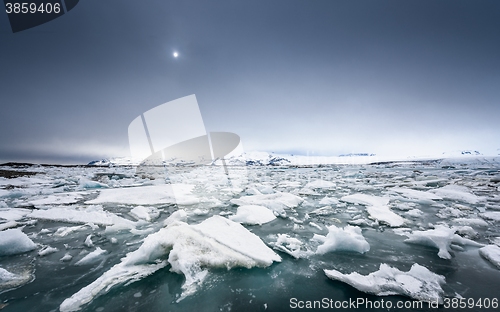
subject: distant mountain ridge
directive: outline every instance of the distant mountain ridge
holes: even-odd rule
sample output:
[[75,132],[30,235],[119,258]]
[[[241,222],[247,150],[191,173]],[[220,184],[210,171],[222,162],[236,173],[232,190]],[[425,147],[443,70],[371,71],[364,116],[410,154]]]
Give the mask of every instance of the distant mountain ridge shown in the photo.
[[[404,161],[446,160],[455,162],[458,161],[477,162],[481,163],[485,162],[489,162],[483,154],[476,150],[463,150],[461,151],[445,152],[440,155],[420,157],[392,157],[388,156],[382,157],[372,153],[356,153],[342,154],[338,156],[320,156],[288,155],[257,151],[249,152],[225,158],[226,165],[233,166],[303,166],[318,165],[341,164],[365,164],[385,162]],[[140,164],[140,160],[134,159],[130,157],[119,157],[92,161],[87,164],[90,166],[136,166]],[[218,159],[206,165],[222,165],[221,161]],[[166,165],[181,165],[182,162],[177,163],[173,160]],[[492,159],[497,159],[494,155]]]

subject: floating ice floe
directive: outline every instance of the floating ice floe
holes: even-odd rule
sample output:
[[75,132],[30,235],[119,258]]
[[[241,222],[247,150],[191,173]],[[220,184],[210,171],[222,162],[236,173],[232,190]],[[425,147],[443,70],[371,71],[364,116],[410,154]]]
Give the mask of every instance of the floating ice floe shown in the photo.
[[80,231],[86,228],[84,227],[86,226],[74,226],[72,227],[62,227],[58,228],[54,234],[54,236],[59,237],[63,237],[68,235],[74,232]]
[[117,203],[121,204],[136,205],[174,204],[181,204],[185,205],[198,203],[200,201],[191,193],[195,185],[185,184],[161,184],[159,185],[129,187],[125,188],[105,189],[101,190],[97,198],[86,202],[88,204]]
[[236,222],[244,224],[255,225],[259,225],[273,221],[276,217],[273,212],[269,209],[263,206],[255,205],[243,205],[238,207],[236,215],[230,216],[229,219]]
[[160,214],[159,210],[153,207],[150,207],[138,206],[131,209],[130,214],[137,219],[145,220],[146,221],[150,222],[158,218]]
[[309,250],[304,250],[304,246],[303,242],[296,238],[291,237],[287,234],[279,234],[276,242],[272,244],[274,249],[288,254],[297,259],[300,258],[304,258],[314,253]]
[[486,221],[480,218],[456,218],[451,220],[453,224],[465,225],[483,227],[488,227],[489,225]]
[[389,198],[385,197],[380,197],[358,193],[342,197],[341,200],[347,202],[357,204],[365,205],[367,211],[372,219],[376,220],[380,222],[385,223],[392,227],[398,227],[403,225],[407,220],[403,218],[395,213],[387,206],[389,202]]
[[481,213],[479,215],[484,218],[490,220],[496,221],[500,221],[500,211],[489,211]]
[[408,198],[414,199],[422,201],[437,200],[442,200],[442,198],[441,197],[429,192],[422,191],[411,189],[396,187],[394,187],[388,190],[393,191],[403,195],[404,196]]
[[313,189],[334,189],[336,186],[336,184],[330,181],[320,180],[315,180],[308,183],[304,186],[304,188]]
[[0,231],[2,231],[6,229],[13,228],[17,227],[18,225],[19,224],[15,221],[8,221],[4,223],[0,223]]
[[35,210],[27,216],[35,219],[39,219],[83,224],[92,223],[98,225],[102,225],[111,226],[117,224],[121,224],[129,228],[134,228],[133,222],[117,216],[111,213],[101,210],[93,210],[89,209],[85,210],[79,210],[67,208],[51,208],[53,209],[41,210]]
[[36,249],[36,245],[28,236],[19,229],[8,229],[0,232],[0,256],[5,256],[18,254],[27,252]]
[[334,214],[335,212],[331,206],[323,206],[325,207],[318,208],[310,212],[309,211],[309,215],[313,215],[324,216]]
[[23,285],[33,280],[34,276],[31,268],[25,269],[21,272],[13,273],[3,268],[0,268],[0,294],[4,290],[15,288]]
[[472,204],[476,204],[484,200],[484,198],[475,195],[470,192],[469,188],[465,186],[455,185],[447,185],[443,187],[429,191],[445,199],[455,200]]
[[46,246],[42,248],[38,253],[39,256],[42,257],[47,255],[50,254],[57,252],[58,250],[57,248],[49,246]]
[[417,300],[442,303],[444,292],[441,285],[445,284],[445,278],[416,263],[412,265],[411,269],[407,272],[403,272],[382,262],[378,271],[370,273],[369,275],[364,276],[356,272],[348,274],[344,274],[336,270],[324,270],[326,276],[331,279],[340,281],[348,284],[360,291],[378,296],[401,295]]
[[76,261],[75,265],[80,266],[85,265],[92,264],[100,260],[101,259],[103,254],[107,253],[107,251],[102,249],[99,247],[97,247],[94,251],[89,253],[77,262]]
[[100,182],[94,181],[83,177],[79,179],[79,187],[85,189],[91,189],[106,188],[110,187],[108,185]]
[[273,194],[252,195],[250,196],[243,196],[237,199],[231,199],[230,202],[236,205],[258,205],[266,207],[272,210],[278,215],[282,217],[286,217],[285,208],[295,208],[303,202],[303,199],[297,196],[287,193],[277,192]]
[[0,208],[0,219],[3,219],[9,221],[16,221],[20,220],[31,212],[31,210],[30,209],[16,208]]
[[487,246],[480,248],[479,251],[480,255],[482,256],[489,261],[499,269],[500,269],[500,248],[496,245],[487,245]]
[[74,204],[83,199],[83,195],[87,193],[81,192],[69,192],[67,193],[57,193],[45,196],[38,196],[42,197],[34,200],[30,200],[28,203],[36,207],[43,207],[53,205],[63,205]]
[[484,245],[462,237],[456,234],[458,228],[454,227],[450,228],[444,225],[436,225],[434,229],[423,231],[415,231],[411,232],[399,231],[395,233],[409,237],[405,241],[405,242],[438,248],[438,257],[445,259],[451,259],[451,254],[449,253],[452,244],[464,246],[465,245],[480,247],[484,246]]
[[[184,275],[186,279],[182,287],[183,292],[179,300],[193,294],[206,277],[208,273],[207,268],[264,267],[271,265],[275,261],[280,262],[281,258],[264,244],[259,237],[250,232],[241,225],[225,218],[218,216],[213,216],[199,224],[193,225],[174,220],[165,228],[145,238],[143,243],[139,249],[130,253],[118,264],[114,266],[95,281],[64,301],[60,306],[61,312],[78,310],[94,298],[106,292],[112,287],[119,284],[131,283],[151,274],[164,267],[169,263],[172,271]],[[160,260],[167,255],[169,260]]]
[[412,209],[408,211],[405,214],[411,217],[421,217],[424,213],[419,209]]
[[321,205],[335,205],[339,204],[339,200],[335,198],[326,196],[320,200],[319,203]]
[[328,228],[329,232],[326,236],[315,234],[312,239],[320,242],[323,244],[318,247],[316,253],[319,254],[324,254],[328,252],[343,251],[352,251],[360,253],[364,253],[370,250],[370,246],[363,236],[359,227],[348,225],[343,228],[339,228],[333,225]]

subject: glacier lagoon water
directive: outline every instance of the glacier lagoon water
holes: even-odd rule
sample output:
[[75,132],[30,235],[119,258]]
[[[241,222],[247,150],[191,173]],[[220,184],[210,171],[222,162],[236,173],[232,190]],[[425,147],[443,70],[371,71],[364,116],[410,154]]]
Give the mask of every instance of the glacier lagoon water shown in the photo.
[[[322,270],[335,269],[345,273],[357,272],[366,275],[377,270],[382,262],[407,272],[413,264],[417,263],[446,278],[443,288],[445,297],[484,298],[497,298],[500,287],[500,270],[480,256],[476,246],[453,246],[451,260],[437,257],[437,249],[429,246],[405,243],[405,237],[383,222],[374,222],[367,212],[365,205],[346,203],[340,199],[349,194],[363,194],[388,197],[391,210],[406,219],[403,227],[414,231],[431,229],[436,224],[461,226],[468,225],[476,232],[468,238],[485,245],[495,243],[500,235],[498,220],[485,218],[482,213],[499,209],[499,185],[489,181],[500,172],[496,165],[443,166],[438,162],[413,162],[372,165],[298,168],[247,167],[248,182],[237,192],[223,195],[217,204],[203,202],[182,207],[188,212],[188,224],[196,224],[216,214],[229,215],[236,212],[237,206],[230,203],[230,199],[255,194],[254,189],[295,194],[305,200],[296,208],[285,208],[286,216],[265,224],[244,226],[271,247],[279,234],[287,234],[302,241],[304,250],[315,251],[319,243],[311,240],[314,234],[327,235],[327,226],[334,225],[342,227],[357,219],[366,240],[370,245],[370,250],[363,254],[347,251],[330,252],[322,255],[311,254],[298,259],[279,251],[282,261],[265,268],[235,268],[231,269],[209,268],[210,274],[194,294],[178,302],[185,276],[169,271],[169,266],[134,283],[116,286],[82,307],[84,311],[296,311],[290,305],[291,298],[304,301],[328,299],[343,300],[362,298],[373,301],[412,301],[404,296],[377,296],[364,293],[344,283],[328,279]],[[31,275],[31,281],[12,289],[1,289],[0,297],[4,311],[58,311],[61,303],[107,271],[128,253],[139,248],[144,238],[163,227],[163,221],[179,207],[173,204],[151,204],[160,211],[159,219],[141,224],[137,229],[145,231],[133,234],[128,229],[109,233],[104,226],[85,226],[65,236],[56,237],[54,233],[62,227],[73,227],[78,224],[33,218],[28,214],[16,221],[39,247],[33,251],[17,255],[0,257],[0,266],[12,273]],[[97,197],[101,189],[87,181],[97,181],[112,187],[145,185],[152,181],[133,176],[133,167],[81,168],[38,167],[36,176],[1,180],[3,188],[9,192],[2,195],[3,210],[23,209],[36,210],[56,207],[85,208],[87,201]],[[436,200],[414,198],[392,191],[393,186],[429,192],[451,184],[466,187],[478,201],[459,193]],[[102,203],[103,210],[130,220],[135,220],[128,212],[137,205]],[[74,191],[82,193],[70,203],[47,202],[33,205],[34,201]],[[74,264],[97,246],[108,252],[87,265]],[[43,245],[54,247],[59,251],[42,256],[38,254]],[[324,187],[306,186],[315,181],[334,182]],[[90,234],[94,247],[85,246],[84,242]],[[198,179],[190,173],[191,182],[205,183],[205,179]],[[60,261],[69,252],[74,259]],[[419,209],[421,214],[407,214],[412,209]],[[320,203],[326,198],[332,199],[330,204]],[[322,213],[311,213],[326,206]],[[424,305],[422,311],[435,310]],[[202,191],[198,196],[208,195]]]

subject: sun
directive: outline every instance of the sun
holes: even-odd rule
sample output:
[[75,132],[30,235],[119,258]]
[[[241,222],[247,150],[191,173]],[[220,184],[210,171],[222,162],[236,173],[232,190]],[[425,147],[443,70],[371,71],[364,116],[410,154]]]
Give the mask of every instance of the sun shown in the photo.
[[177,58],[179,56],[178,52],[174,52],[173,54],[174,58]]

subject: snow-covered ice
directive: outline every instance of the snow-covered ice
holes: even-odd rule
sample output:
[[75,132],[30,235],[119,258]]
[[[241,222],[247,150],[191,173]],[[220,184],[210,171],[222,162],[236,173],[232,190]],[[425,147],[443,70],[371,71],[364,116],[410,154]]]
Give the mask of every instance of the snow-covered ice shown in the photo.
[[278,215],[282,217],[286,216],[285,208],[295,208],[303,202],[303,199],[295,195],[287,193],[277,192],[273,194],[252,195],[250,196],[243,196],[237,199],[232,199],[231,202],[236,205],[257,205],[264,206],[274,211]]
[[328,252],[341,251],[351,251],[360,253],[364,253],[370,251],[370,246],[363,236],[360,228],[355,226],[348,225],[343,228],[339,228],[333,225],[328,228],[329,233],[325,236],[315,234],[312,239],[322,243],[316,250],[316,254],[324,254]]
[[238,207],[237,212],[234,216],[228,217],[233,221],[238,222],[244,224],[255,225],[259,225],[273,221],[276,217],[273,212],[269,209],[263,206],[255,205],[243,205]]
[[60,307],[60,311],[76,311],[95,297],[107,291],[115,285],[132,282],[151,274],[157,270],[166,266],[166,261],[161,259],[167,255],[171,271],[184,275],[186,279],[183,286],[183,294],[179,300],[193,294],[206,277],[208,273],[207,268],[225,268],[230,269],[234,267],[267,267],[275,261],[280,262],[281,258],[265,245],[259,237],[245,229],[242,225],[219,216],[213,216],[199,224],[192,225],[176,220],[156,233],[149,235],[137,250],[128,254],[120,263],[114,266],[95,281],[64,301]]
[[194,185],[186,184],[158,184],[160,185],[142,186],[122,188],[105,189],[101,190],[97,198],[86,202],[88,204],[116,203],[121,204],[146,205],[165,204],[184,204],[195,203],[199,201],[196,197],[191,194]]
[[403,225],[406,221],[405,219],[392,211],[388,206],[389,201],[390,199],[386,197],[379,197],[370,195],[362,194],[353,194],[342,197],[341,200],[347,202],[357,204],[365,205],[367,211],[372,219],[380,222],[385,223],[392,227],[398,227]]
[[443,290],[441,285],[445,284],[445,278],[428,270],[427,268],[415,263],[408,272],[403,272],[382,262],[378,271],[370,273],[369,275],[364,276],[356,272],[348,274],[344,274],[336,270],[324,270],[325,274],[332,279],[344,282],[363,292],[379,296],[398,295],[406,296],[416,300],[431,302],[437,301],[443,303]]
[[476,246],[478,247],[483,245],[468,239],[463,238],[456,234],[458,228],[454,227],[449,228],[449,227],[442,225],[436,225],[434,229],[423,231],[399,232],[409,238],[404,241],[410,243],[423,245],[438,248],[438,257],[445,259],[451,259],[451,255],[450,252],[452,244]]
[[496,245],[487,245],[487,246],[480,248],[479,251],[480,255],[482,256],[489,261],[499,269],[500,269],[500,248]]
[[27,252],[36,249],[35,243],[24,233],[19,229],[8,229],[0,232],[0,256],[6,256],[18,254]]
[[102,255],[107,253],[107,251],[100,248],[101,247],[95,247],[97,248],[93,251],[84,256],[84,257],[75,263],[75,265],[79,266],[92,264],[98,261],[102,258]]
[[439,196],[446,199],[457,200],[463,202],[472,204],[476,204],[484,200],[484,199],[472,193],[468,187],[459,185],[447,185],[443,187],[429,191]]
[[135,217],[135,218],[144,220],[150,222],[158,218],[160,213],[160,211],[154,207],[137,206],[131,209],[130,214]]

